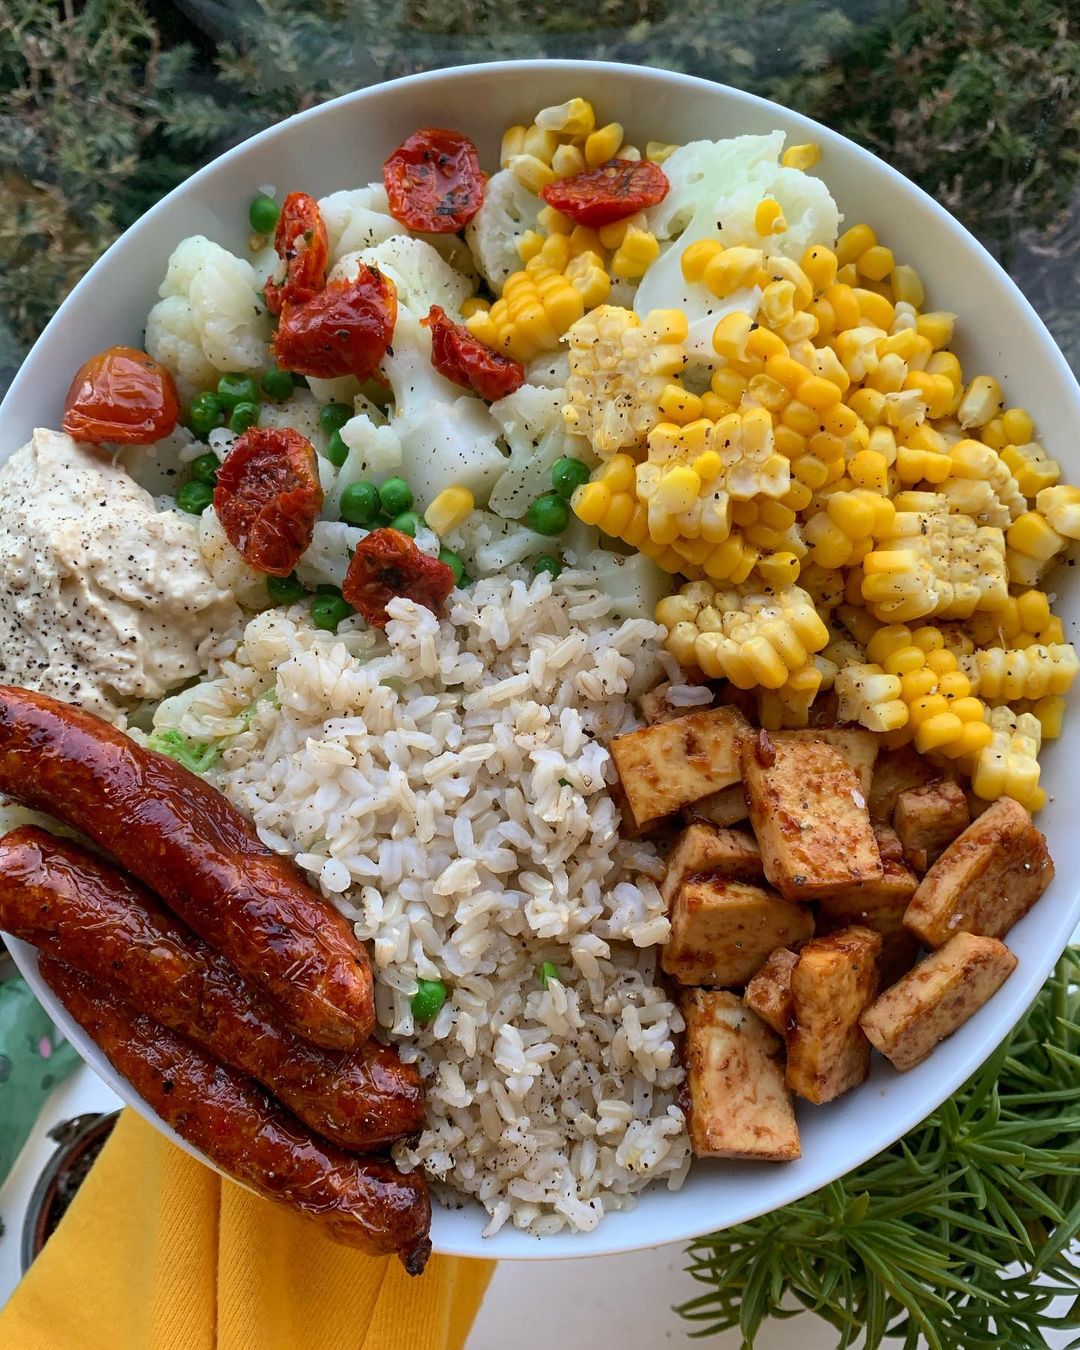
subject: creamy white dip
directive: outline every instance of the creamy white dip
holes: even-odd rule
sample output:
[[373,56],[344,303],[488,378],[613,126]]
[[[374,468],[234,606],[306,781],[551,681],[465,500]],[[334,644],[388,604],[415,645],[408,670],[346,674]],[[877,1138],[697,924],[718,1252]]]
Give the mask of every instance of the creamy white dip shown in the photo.
[[125,710],[140,699],[157,699],[206,668],[206,654],[242,617],[232,594],[216,584],[199,552],[197,519],[175,510],[164,511],[106,452],[75,443],[68,435],[41,428],[0,470],[0,681],[44,691],[122,724]]

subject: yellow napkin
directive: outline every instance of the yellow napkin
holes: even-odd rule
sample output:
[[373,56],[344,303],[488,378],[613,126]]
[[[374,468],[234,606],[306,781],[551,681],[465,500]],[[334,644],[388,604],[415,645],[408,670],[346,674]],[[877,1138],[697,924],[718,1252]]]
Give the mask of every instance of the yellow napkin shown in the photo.
[[301,1218],[228,1182],[181,1151],[127,1109],[62,1222],[0,1316],[0,1344],[7,1350],[309,1350],[461,1350],[493,1273],[494,1263],[433,1255],[422,1277],[408,1277],[397,1258],[368,1257],[330,1241]]

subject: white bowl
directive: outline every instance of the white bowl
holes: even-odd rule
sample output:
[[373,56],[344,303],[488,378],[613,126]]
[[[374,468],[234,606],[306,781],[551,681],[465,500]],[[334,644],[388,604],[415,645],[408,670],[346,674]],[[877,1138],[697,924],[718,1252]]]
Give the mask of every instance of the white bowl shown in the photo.
[[[110,343],[142,343],[143,326],[173,247],[198,231],[243,254],[246,246],[246,204],[260,184],[321,195],[378,178],[385,154],[424,124],[459,128],[476,140],[485,165],[496,164],[502,128],[530,120],[535,109],[581,94],[592,99],[604,118],[623,122],[631,142],[680,142],[783,129],[793,142],[816,141],[825,151],[819,169],[849,223],[866,220],[901,259],[918,267],[933,305],[959,313],[957,351],[968,373],[991,372],[1001,379],[1009,400],[1033,412],[1042,441],[1073,480],[1080,478],[1074,431],[1080,423],[1080,391],[1052,338],[1017,288],[979,244],[932,199],[869,153],[796,113],[738,91],[667,71],[584,62],[539,61],[472,66],[410,77],[352,94],[294,117],[227,152],[154,207],[108,250],[66,300],[21,368],[0,410],[0,460],[24,443],[35,424],[57,427],[70,376],[88,356]],[[697,1163],[680,1192],[650,1188],[631,1210],[611,1214],[592,1233],[533,1238],[507,1227],[490,1241],[480,1238],[486,1217],[478,1205],[435,1212],[432,1234],[435,1251],[499,1258],[560,1258],[614,1253],[689,1238],[765,1213],[822,1186],[894,1142],[958,1088],[998,1045],[1032,1001],[1073,931],[1080,909],[1080,831],[1070,827],[1069,797],[1080,787],[1080,720],[1073,716],[1061,741],[1045,751],[1043,776],[1052,798],[1041,816],[1059,878],[1008,938],[1020,965],[998,994],[920,1067],[900,1076],[877,1058],[868,1082],[831,1105],[799,1109],[804,1155],[792,1164]],[[83,1057],[117,1093],[189,1152],[195,1153],[148,1110],[39,980],[32,948],[12,941],[13,955],[35,992]],[[1071,633],[1080,609],[1080,587],[1074,587],[1059,606]]]

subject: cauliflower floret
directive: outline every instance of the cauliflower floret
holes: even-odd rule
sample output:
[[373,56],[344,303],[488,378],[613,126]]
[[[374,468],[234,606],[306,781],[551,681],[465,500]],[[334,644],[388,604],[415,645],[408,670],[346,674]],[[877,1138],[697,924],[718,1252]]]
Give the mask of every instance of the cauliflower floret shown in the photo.
[[215,383],[218,373],[257,370],[268,365],[268,343],[271,331],[257,276],[251,265],[199,234],[182,241],[171,255],[165,278],[158,292],[162,299],[151,309],[146,328],[146,349],[151,356],[172,371],[186,386],[206,387]]
[[512,519],[522,518],[532,500],[551,489],[550,468],[561,456],[572,454],[594,464],[595,458],[585,440],[575,437],[572,444],[563,422],[562,408],[566,401],[565,388],[548,389],[525,384],[509,395],[491,405],[490,412],[501,427],[510,451],[510,458],[491,493],[489,504],[494,513]]
[[176,491],[186,475],[185,465],[196,454],[206,449],[200,442],[194,452],[195,438],[187,428],[178,424],[168,436],[148,445],[121,446],[116,455],[117,462],[121,464],[136,483],[157,498],[164,496],[175,498]]
[[264,402],[260,405],[259,427],[291,428],[297,431],[311,442],[320,457],[325,456],[327,447],[327,438],[319,424],[320,406],[310,392],[301,387],[296,389],[289,398],[280,403]]
[[550,389],[564,389],[569,373],[569,363],[566,351],[541,353],[525,364],[526,383]]
[[472,289],[470,281],[448,264],[433,247],[422,240],[399,233],[376,246],[345,255],[334,266],[328,278],[332,281],[355,278],[361,265],[377,268],[385,273],[396,285],[398,303],[419,316],[426,316],[432,305],[440,305],[454,318],[460,317],[460,306]]
[[399,310],[393,343],[382,363],[382,370],[393,391],[393,409],[390,423],[402,446],[401,473],[412,487],[420,512],[445,488],[456,484],[470,489],[478,503],[484,503],[507,461],[497,443],[499,428],[482,400],[468,395],[436,372],[431,362],[430,334],[407,308]]
[[402,225],[390,215],[385,189],[381,183],[372,183],[362,188],[339,191],[319,200],[318,204],[327,231],[330,263],[335,263],[345,255],[373,247],[402,232]]
[[510,170],[502,170],[491,177],[486,186],[484,202],[476,215],[466,228],[465,237],[480,271],[498,295],[508,275],[521,269],[522,261],[517,249],[517,239],[527,230],[535,229],[543,203],[537,196],[524,187]]
[[403,459],[401,441],[396,431],[390,425],[377,423],[368,412],[359,412],[341,428],[340,434],[349,450],[348,456],[338,471],[332,488],[325,498],[324,515],[332,519],[340,516],[340,503],[342,494],[347,487],[356,482],[366,480],[377,484],[400,472]]
[[266,586],[266,576],[250,566],[228,540],[215,511],[207,508],[200,516],[198,542],[200,554],[216,585],[230,592],[245,610],[259,610],[269,607],[272,602]]
[[514,564],[552,551],[552,540],[531,530],[519,522],[507,520],[486,511],[478,510],[473,512],[461,526],[447,534],[444,543],[462,557],[468,574],[475,579],[499,574]]
[[297,563],[295,571],[300,582],[311,591],[321,585],[343,586],[352,554],[358,543],[366,536],[367,531],[339,521],[321,520],[315,523],[311,543]]

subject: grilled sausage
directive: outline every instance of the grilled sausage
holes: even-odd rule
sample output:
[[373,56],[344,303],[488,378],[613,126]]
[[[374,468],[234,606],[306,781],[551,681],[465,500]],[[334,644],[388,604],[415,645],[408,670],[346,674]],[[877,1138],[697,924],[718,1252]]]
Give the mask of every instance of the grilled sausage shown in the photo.
[[244,817],[216,789],[169,758],[146,749],[101,719],[44,695],[19,688],[0,686],[0,792],[60,819],[85,833],[160,897],[206,941],[273,997],[294,1029],[317,1044],[334,1049],[354,1049],[368,1038],[374,1024],[372,978],[367,956],[343,918],[306,884],[295,864],[266,848]]
[[352,1156],[310,1133],[254,1082],[215,1060],[197,1046],[119,1001],[104,987],[64,963],[47,956],[40,959],[40,974],[68,1011],[100,1047],[109,1060],[160,1118],[228,1175],[268,1199],[281,1201],[315,1221],[329,1237],[372,1254],[398,1253],[409,1273],[420,1273],[429,1253],[430,1201],[422,1174],[400,1174],[389,1159]]
[[274,1004],[234,971],[228,962],[166,913],[143,888],[87,851],[29,825],[0,838],[0,927],[107,986],[131,1006],[192,1040],[215,1057],[261,1082],[310,1127],[348,1149],[369,1150],[423,1127],[423,1096],[418,1070],[401,1062],[394,1050],[372,1040],[354,1052],[333,1052],[314,1047],[284,1028]]

